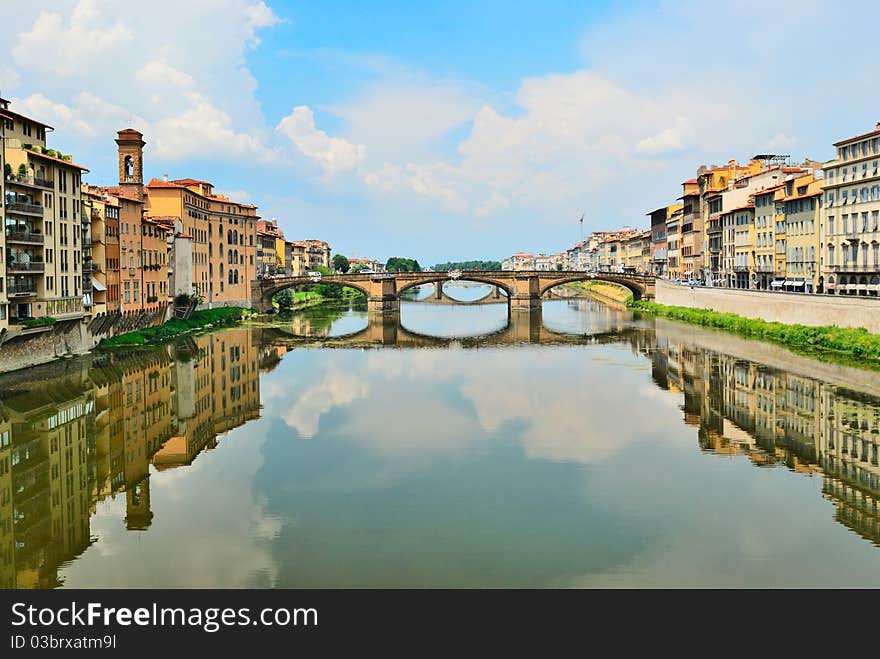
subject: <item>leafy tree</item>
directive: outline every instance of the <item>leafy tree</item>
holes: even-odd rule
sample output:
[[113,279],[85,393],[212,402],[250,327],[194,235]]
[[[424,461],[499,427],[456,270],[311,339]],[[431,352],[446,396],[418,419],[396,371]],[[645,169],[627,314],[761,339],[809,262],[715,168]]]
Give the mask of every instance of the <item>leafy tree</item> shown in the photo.
[[390,257],[387,262],[386,267],[386,272],[421,272],[422,269],[417,260],[399,257]]
[[333,268],[338,271],[343,273],[347,273],[350,268],[350,263],[346,256],[339,254],[334,254],[332,261]]
[[366,264],[360,263],[356,263],[351,266],[349,272],[355,274],[369,268]]
[[278,303],[279,311],[289,311],[293,308],[295,300],[295,295],[292,289],[288,288],[281,291],[274,296],[274,301]]

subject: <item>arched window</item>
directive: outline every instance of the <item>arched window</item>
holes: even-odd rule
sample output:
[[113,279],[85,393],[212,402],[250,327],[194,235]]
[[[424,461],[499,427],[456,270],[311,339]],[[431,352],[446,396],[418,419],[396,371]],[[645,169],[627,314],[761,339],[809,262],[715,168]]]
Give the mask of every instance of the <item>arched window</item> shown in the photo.
[[228,264],[232,264],[233,262],[233,252],[230,248],[230,250],[228,250],[228,258],[227,260]]
[[228,282],[230,285],[234,283],[233,280],[233,272],[234,272],[231,268],[228,272]]
[[234,282],[232,283],[238,284],[238,270],[235,270],[234,273]]
[[233,244],[238,244],[238,233],[236,229],[234,232],[233,230]]
[[237,265],[239,263],[238,252],[237,250],[234,250],[233,255],[233,259],[232,263]]
[[232,231],[230,228],[227,232],[227,242],[231,244],[233,242],[232,239]]

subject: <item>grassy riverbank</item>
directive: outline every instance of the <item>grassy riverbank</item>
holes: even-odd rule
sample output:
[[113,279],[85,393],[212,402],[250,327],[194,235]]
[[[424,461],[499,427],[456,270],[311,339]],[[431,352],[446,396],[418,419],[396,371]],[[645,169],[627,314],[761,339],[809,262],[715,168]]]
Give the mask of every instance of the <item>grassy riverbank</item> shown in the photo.
[[664,305],[646,301],[639,301],[628,304],[631,309],[686,322],[733,332],[758,339],[769,341],[810,354],[826,353],[848,357],[850,363],[861,367],[880,368],[880,335],[870,333],[862,328],[841,328],[833,326],[818,327],[787,324],[751,319],[734,314],[702,309]]
[[174,318],[161,325],[122,334],[101,341],[97,347],[110,347],[148,345],[163,343],[183,334],[198,330],[227,325],[237,322],[249,311],[239,307],[221,307],[217,308],[195,311],[189,319],[183,320]]

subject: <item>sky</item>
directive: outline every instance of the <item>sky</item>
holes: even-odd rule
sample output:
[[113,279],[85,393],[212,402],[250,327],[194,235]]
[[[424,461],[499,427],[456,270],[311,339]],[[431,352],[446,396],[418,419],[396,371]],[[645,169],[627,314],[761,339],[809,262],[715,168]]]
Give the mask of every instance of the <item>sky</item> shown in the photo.
[[650,210],[673,203],[699,166],[746,160],[756,153],[790,154],[793,161],[831,159],[834,141],[872,130],[880,118],[876,68],[857,31],[838,29],[841,17],[874,16],[871,3],[803,0],[770,3],[744,0],[731,6],[687,0],[618,3],[557,1],[303,2],[283,0],[153,0],[146,4],[111,0],[2,1],[5,39],[0,44],[0,92],[15,110],[53,125],[48,142],[91,170],[87,182],[113,185],[116,174],[115,131],[130,126],[145,133],[145,176],[204,179],[236,200],[256,204],[262,218],[276,218],[289,239],[322,238],[338,253],[384,260],[391,256],[416,257],[424,266],[449,260],[500,259],[516,251],[558,253],[579,240],[581,215],[584,233],[627,226],[648,227]]

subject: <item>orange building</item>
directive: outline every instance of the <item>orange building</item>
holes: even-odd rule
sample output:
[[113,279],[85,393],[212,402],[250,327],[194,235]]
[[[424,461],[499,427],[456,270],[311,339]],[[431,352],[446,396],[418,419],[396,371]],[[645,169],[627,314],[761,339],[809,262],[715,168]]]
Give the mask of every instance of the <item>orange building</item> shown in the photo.
[[257,268],[256,259],[257,241],[256,224],[259,219],[255,206],[234,201],[214,193],[212,184],[195,179],[163,180],[153,178],[145,187],[147,214],[151,217],[173,218],[181,220],[171,240],[181,236],[192,236],[192,282],[194,290],[209,305],[250,305],[250,283],[256,279]]

